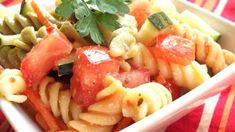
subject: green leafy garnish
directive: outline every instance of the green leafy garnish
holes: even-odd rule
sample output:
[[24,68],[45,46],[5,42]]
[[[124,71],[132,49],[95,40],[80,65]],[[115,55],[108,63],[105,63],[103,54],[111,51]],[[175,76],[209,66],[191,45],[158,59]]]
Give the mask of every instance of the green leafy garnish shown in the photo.
[[102,34],[99,29],[99,25],[101,25],[108,29],[108,30],[113,31],[119,28],[121,26],[120,25],[117,20],[118,20],[118,16],[116,15],[123,15],[128,13],[129,9],[126,0],[62,0],[62,2],[56,9],[56,13],[63,19],[67,19],[74,13],[75,16],[78,21],[79,24],[75,27],[80,33],[83,37],[90,35],[91,38],[95,43],[100,44],[104,43],[104,40]]

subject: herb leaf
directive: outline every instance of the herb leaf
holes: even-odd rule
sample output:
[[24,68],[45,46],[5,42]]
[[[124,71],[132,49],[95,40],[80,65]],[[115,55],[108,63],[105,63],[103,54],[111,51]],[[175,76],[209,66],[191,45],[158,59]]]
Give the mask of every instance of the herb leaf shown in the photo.
[[92,15],[94,14],[91,14],[87,17],[86,17],[80,21],[80,24],[76,26],[76,28],[80,33],[83,37],[86,36],[88,36],[90,34],[91,37],[94,42],[98,44],[102,44],[104,41],[101,33],[98,28],[96,21],[98,21],[95,19],[97,18]]
[[74,11],[73,6],[73,1],[71,0],[62,0],[62,4],[61,4],[57,7],[55,11],[57,15],[58,14],[62,19],[66,19],[71,16]]
[[99,29],[99,25],[101,25],[108,29],[108,30],[113,31],[119,28],[120,26],[117,15],[123,15],[128,13],[129,9],[125,1],[126,0],[62,0],[62,3],[56,8],[56,12],[61,18],[65,19],[69,18],[74,12],[76,18],[78,21],[78,25],[75,26],[76,30],[80,32],[80,34],[84,37],[90,35],[91,38],[95,43],[100,44],[104,43],[104,40],[102,34]]
[[120,26],[120,25],[117,20],[118,20],[118,17],[115,15],[110,14],[106,13],[105,13],[98,17],[99,19],[99,23],[100,23],[106,28],[111,31],[113,31],[119,28]]
[[129,8],[128,7],[124,2],[123,0],[93,0],[93,3],[97,4],[96,5],[100,10],[101,11],[104,13],[106,12],[111,14],[115,14],[117,13],[121,15],[127,14],[129,12]]

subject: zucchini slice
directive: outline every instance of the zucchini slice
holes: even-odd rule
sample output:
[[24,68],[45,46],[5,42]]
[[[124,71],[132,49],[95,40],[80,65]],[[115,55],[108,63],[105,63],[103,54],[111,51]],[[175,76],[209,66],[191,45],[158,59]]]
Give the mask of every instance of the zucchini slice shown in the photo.
[[159,30],[161,30],[169,26],[170,25],[172,25],[172,22],[167,16],[164,12],[158,12],[160,13],[156,13],[148,17],[148,19],[154,26],[155,27]]
[[183,11],[180,15],[180,17],[179,17],[181,22],[183,23],[187,23],[188,24],[192,27],[197,29],[212,37],[215,41],[218,41],[221,36],[221,34],[214,29],[209,25],[202,19],[198,16],[187,10]]
[[170,26],[171,28],[172,22],[168,16],[163,12],[158,12],[148,17],[148,18],[142,26],[139,32],[138,33],[138,41],[148,46],[150,46],[152,45],[152,41],[157,34],[159,34],[159,32],[169,29]]
[[66,75],[71,75],[72,73],[74,61],[74,53],[71,54],[71,55],[61,60],[57,63],[57,69],[58,77],[60,77]]

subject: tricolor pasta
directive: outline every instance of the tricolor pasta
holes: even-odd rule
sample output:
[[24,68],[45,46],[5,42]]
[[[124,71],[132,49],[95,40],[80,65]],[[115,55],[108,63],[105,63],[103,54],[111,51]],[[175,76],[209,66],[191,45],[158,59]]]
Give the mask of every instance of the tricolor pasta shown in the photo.
[[[61,1],[57,8],[50,14],[35,2],[30,0],[22,2],[21,11],[12,17],[4,16],[0,22],[0,63],[5,69],[0,69],[0,96],[10,101],[21,103],[28,99],[29,103],[24,105],[32,109],[32,115],[44,131],[110,132],[123,129],[133,123],[141,120],[158,111],[179,97],[200,85],[235,61],[235,56],[233,52],[222,48],[217,41],[220,34],[210,27],[195,20],[197,27],[183,20],[182,13],[178,12],[171,0],[134,0],[130,3],[122,1],[102,1],[90,3],[86,1]],[[216,35],[205,32],[209,27],[209,31],[216,32]],[[198,25],[203,27],[199,30]]]

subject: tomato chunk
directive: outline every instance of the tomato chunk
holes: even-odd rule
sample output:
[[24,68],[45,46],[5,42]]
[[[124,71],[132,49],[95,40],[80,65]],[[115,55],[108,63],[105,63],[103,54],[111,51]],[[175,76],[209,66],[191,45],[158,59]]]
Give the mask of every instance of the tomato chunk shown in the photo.
[[121,81],[124,87],[133,88],[145,83],[150,82],[150,74],[149,70],[145,69],[134,69],[136,70],[132,70],[128,72],[116,73],[111,73],[112,76],[117,79]]
[[67,39],[60,31],[54,30],[52,32],[45,37],[35,46],[32,49],[26,56],[22,61],[21,65],[21,69],[24,78],[28,87],[32,87],[33,84],[35,84],[39,83],[44,76],[49,72],[49,70],[53,68],[58,60],[62,59],[70,53],[72,49],[72,45]]
[[149,1],[147,0],[137,0],[133,1],[129,6],[130,10],[130,13],[129,14],[135,17],[136,20],[138,25],[137,24],[138,29],[140,29],[149,15],[151,14],[150,9],[151,9],[151,5]]
[[96,94],[101,90],[104,88],[102,82],[104,81],[102,81],[106,74],[112,72],[118,72],[120,67],[120,60],[115,58],[112,58],[109,54],[108,49],[100,46],[85,46],[87,47],[78,48],[76,52],[75,63],[73,69],[73,76],[71,80],[71,89],[72,95],[76,103],[80,105],[87,106],[95,102]]
[[169,90],[172,95],[173,100],[174,100],[180,97],[180,88],[178,87],[177,86],[174,81],[175,80],[169,79],[165,79],[162,75],[158,75],[157,77],[156,75],[155,81],[163,85]]
[[191,63],[191,61],[195,60],[195,46],[193,42],[187,39],[181,38],[183,37],[173,35],[165,34],[161,34],[156,37],[155,42],[156,42],[155,46],[150,48],[151,51],[156,58],[158,58],[166,60],[177,64],[186,65],[190,63]]

